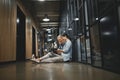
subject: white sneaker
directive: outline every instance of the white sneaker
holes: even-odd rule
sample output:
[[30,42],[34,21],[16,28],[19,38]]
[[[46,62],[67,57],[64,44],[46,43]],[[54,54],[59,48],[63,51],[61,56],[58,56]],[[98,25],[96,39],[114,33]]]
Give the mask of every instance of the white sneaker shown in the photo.
[[35,61],[35,62],[39,63],[40,62],[37,58]]
[[35,57],[33,53],[32,58],[33,60]]
[[29,60],[35,61],[37,59],[33,58]]

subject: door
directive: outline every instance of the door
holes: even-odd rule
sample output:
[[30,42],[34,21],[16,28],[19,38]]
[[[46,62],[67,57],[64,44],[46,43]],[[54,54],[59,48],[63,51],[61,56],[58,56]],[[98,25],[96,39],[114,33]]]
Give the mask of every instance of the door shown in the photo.
[[32,55],[33,53],[36,57],[36,43],[35,30],[33,26],[32,29]]
[[21,11],[19,7],[17,7],[17,34],[16,32],[17,36],[16,34],[17,38],[16,41],[17,39],[16,44],[16,61],[24,61],[25,59],[25,51],[26,53],[25,48],[25,16],[22,11]]

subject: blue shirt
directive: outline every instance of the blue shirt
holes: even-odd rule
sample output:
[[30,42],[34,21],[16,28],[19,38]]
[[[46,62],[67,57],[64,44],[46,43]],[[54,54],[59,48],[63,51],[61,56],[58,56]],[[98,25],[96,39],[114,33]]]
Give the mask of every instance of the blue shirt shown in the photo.
[[62,48],[63,51],[65,51],[61,54],[63,58],[63,61],[66,61],[71,60],[72,56],[72,43],[68,38],[67,40],[64,44]]

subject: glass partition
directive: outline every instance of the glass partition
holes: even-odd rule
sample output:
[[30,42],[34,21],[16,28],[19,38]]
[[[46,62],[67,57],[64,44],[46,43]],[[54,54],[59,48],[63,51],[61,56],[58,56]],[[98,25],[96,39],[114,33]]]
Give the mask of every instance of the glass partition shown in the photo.
[[101,67],[102,65],[101,53],[100,48],[100,41],[99,28],[98,24],[93,25],[90,29],[91,34],[91,38],[92,52],[92,65],[94,66]]

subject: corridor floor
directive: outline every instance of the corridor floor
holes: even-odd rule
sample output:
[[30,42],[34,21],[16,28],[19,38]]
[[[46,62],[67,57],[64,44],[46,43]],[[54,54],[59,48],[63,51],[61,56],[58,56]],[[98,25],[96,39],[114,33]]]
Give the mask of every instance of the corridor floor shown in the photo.
[[120,75],[118,74],[113,73],[111,72],[96,68],[92,67],[89,65],[82,64],[78,63],[43,63],[39,64],[29,61],[25,61],[27,62],[19,62],[7,64],[0,64],[0,80],[120,80]]

